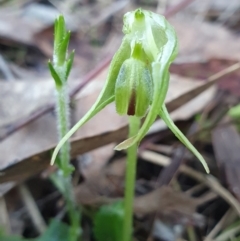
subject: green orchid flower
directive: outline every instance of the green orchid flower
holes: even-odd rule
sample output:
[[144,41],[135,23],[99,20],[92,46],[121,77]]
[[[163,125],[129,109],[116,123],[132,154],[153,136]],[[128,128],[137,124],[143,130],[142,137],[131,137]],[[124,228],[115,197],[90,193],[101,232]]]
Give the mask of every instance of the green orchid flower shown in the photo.
[[164,103],[168,89],[169,83],[169,66],[177,55],[178,43],[175,31],[163,16],[147,11],[139,9],[125,14],[124,19],[123,33],[125,34],[120,47],[114,56],[111,62],[106,82],[98,98],[93,106],[79,122],[64,136],[55,149],[52,158],[52,165],[62,145],[85,123],[110,103],[115,101],[116,109],[117,113],[121,115],[132,115],[141,118],[146,117],[140,129],[136,135],[124,141],[115,147],[115,150],[127,149],[135,144],[139,144],[155,120],[159,116],[166,123],[169,128],[175,135],[202,163],[207,173],[209,173],[209,169],[203,157],[176,126],[171,119]]

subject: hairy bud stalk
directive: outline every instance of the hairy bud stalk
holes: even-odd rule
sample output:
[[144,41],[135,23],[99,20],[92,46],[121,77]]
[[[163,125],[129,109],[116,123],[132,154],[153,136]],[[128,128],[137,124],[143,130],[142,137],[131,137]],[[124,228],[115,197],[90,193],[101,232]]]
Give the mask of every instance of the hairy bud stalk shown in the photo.
[[[56,92],[57,102],[56,110],[58,123],[58,135],[60,140],[62,139],[69,130],[69,98],[68,89],[66,84],[65,84],[59,88]],[[66,166],[67,166],[70,160],[70,143],[66,142],[60,153],[60,158],[62,161],[62,167],[65,171]]]

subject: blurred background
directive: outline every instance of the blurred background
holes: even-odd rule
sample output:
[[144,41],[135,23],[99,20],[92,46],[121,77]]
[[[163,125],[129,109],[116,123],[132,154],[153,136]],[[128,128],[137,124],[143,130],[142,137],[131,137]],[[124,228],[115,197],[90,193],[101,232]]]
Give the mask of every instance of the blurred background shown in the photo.
[[[140,146],[136,188],[134,234],[135,240],[190,240],[223,241],[240,239],[240,135],[240,108],[239,104],[240,90],[240,0],[135,0],[131,1],[113,0],[0,0],[0,228],[0,241],[23,240],[2,235],[18,235],[28,239],[37,237],[44,232],[51,219],[55,218],[68,224],[64,202],[61,195],[48,178],[57,168],[49,166],[51,151],[57,142],[56,121],[54,107],[54,84],[47,67],[47,60],[52,59],[53,47],[53,26],[57,15],[63,14],[71,34],[69,50],[75,50],[75,59],[68,83],[71,100],[71,120],[73,125],[92,106],[104,83],[111,58],[120,45],[123,36],[122,29],[123,14],[139,7],[164,15],[176,30],[179,41],[179,53],[171,68],[171,80],[167,101],[167,106],[176,124],[189,138],[206,159],[211,170],[211,175],[205,175],[203,168],[193,155],[182,146],[161,120],[157,120]],[[93,225],[89,214],[92,209],[122,197],[124,188],[125,152],[114,152],[113,147],[127,136],[127,119],[116,115],[114,105],[109,105],[75,134],[72,144],[72,162],[75,167],[73,178],[77,202],[85,208],[82,217],[83,240],[94,240],[92,233]]]

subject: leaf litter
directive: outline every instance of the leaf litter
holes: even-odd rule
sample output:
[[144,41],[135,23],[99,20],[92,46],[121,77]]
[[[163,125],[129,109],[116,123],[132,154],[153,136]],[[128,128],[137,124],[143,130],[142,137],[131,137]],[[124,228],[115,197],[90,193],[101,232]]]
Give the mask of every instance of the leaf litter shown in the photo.
[[[180,55],[171,68],[173,74],[167,104],[179,126],[186,131],[208,161],[211,168],[211,175],[206,177],[201,168],[194,159],[158,121],[146,140],[150,144],[140,146],[135,200],[134,205],[135,214],[134,233],[136,240],[202,240],[209,236],[213,240],[227,240],[231,237],[239,238],[239,231],[234,226],[240,218],[224,218],[231,208],[235,214],[240,214],[239,203],[238,160],[237,156],[239,145],[238,121],[227,117],[227,110],[239,102],[239,35],[230,26],[236,30],[240,22],[233,23],[233,18],[229,18],[226,25],[222,25],[224,19],[233,10],[229,9],[224,12],[222,4],[205,6],[205,11],[197,13],[200,20],[189,21],[187,13],[192,17],[192,11],[200,10],[193,5],[184,9],[177,7],[178,14],[169,18],[180,38]],[[3,14],[0,29],[0,46],[4,51],[4,58],[9,66],[14,65],[24,70],[25,79],[20,80],[13,67],[8,68],[14,73],[14,81],[6,82],[2,76],[0,84],[0,119],[1,133],[5,133],[20,120],[26,119],[34,112],[52,103],[53,89],[43,59],[47,60],[52,51],[51,38],[53,15],[60,9],[69,16],[71,12],[71,4],[75,4],[75,13],[68,20],[74,34],[71,44],[76,50],[76,61],[71,79],[72,89],[102,59],[116,50],[117,46],[116,42],[121,38],[121,16],[130,6],[124,2],[116,2],[101,4],[97,2],[93,8],[89,1],[73,1],[60,5],[53,1],[55,7],[30,1],[25,5],[0,6],[0,10]],[[50,225],[48,231],[36,240],[47,241],[56,230],[68,230],[67,221],[63,213],[63,222],[51,221],[49,217],[59,217],[64,210],[61,197],[49,198],[56,190],[51,184],[40,196],[35,194],[53,170],[49,166],[51,151],[56,144],[55,115],[50,111],[16,130],[0,142],[0,181],[1,199],[10,200],[4,207],[4,201],[0,201],[1,209],[8,215],[9,223],[1,221],[0,225],[13,234],[13,222],[22,224],[18,234],[31,238],[38,236],[37,225],[32,223],[32,215],[27,212],[23,215],[20,211],[20,196],[16,199],[10,199],[20,182],[24,182],[39,208],[41,214]],[[127,136],[126,119],[121,119],[115,114],[114,106],[110,106],[80,130],[72,140],[72,157],[76,170],[73,177],[78,202],[90,210],[122,200],[124,187],[125,153],[113,152],[113,146]],[[106,76],[106,68],[98,73],[83,90],[76,95],[72,101],[73,122],[77,121],[89,108],[97,96]],[[21,48],[29,49],[28,55],[35,54],[33,68],[28,60],[24,66],[14,61],[21,59]],[[89,216],[83,213],[86,240],[91,240],[92,234],[86,230],[92,227],[88,220]],[[13,59],[9,58],[12,50],[18,44],[18,58]],[[83,20],[90,18],[98,8],[98,17],[90,23]],[[162,148],[148,149],[150,145],[170,147],[167,152]],[[41,18],[41,12],[43,8],[50,11],[46,18]],[[36,70],[37,78],[32,77],[33,69],[40,65],[41,71]],[[215,7],[215,16],[220,17],[214,23],[210,21]],[[54,237],[56,241],[61,241],[64,236],[59,233],[59,237]],[[38,205],[43,198],[47,200],[44,205]],[[81,15],[81,3],[86,11]],[[35,189],[29,184],[36,181]],[[156,4],[154,0],[150,8],[155,8]],[[191,126],[195,126],[194,132],[190,131]],[[23,240],[16,237],[10,240]],[[18,29],[24,30],[20,35]],[[220,92],[222,97],[216,98]],[[75,26],[81,24],[81,29]],[[55,211],[50,215],[50,209]],[[6,234],[3,239],[8,240]],[[163,138],[158,138],[165,133]]]

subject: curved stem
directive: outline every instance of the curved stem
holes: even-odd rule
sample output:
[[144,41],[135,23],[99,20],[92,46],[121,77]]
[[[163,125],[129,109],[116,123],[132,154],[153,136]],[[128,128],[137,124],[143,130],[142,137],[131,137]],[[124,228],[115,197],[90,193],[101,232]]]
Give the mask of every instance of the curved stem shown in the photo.
[[[133,216],[133,205],[134,197],[135,183],[136,175],[137,153],[137,144],[134,144],[134,145],[127,149],[127,159],[126,168],[125,187],[124,208],[124,214],[123,235],[123,241],[130,241],[131,239],[132,234]],[[140,119],[134,116],[129,118],[129,137],[131,137],[137,134],[139,130],[140,124]]]

